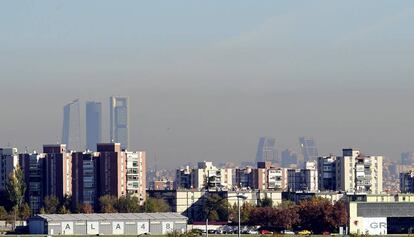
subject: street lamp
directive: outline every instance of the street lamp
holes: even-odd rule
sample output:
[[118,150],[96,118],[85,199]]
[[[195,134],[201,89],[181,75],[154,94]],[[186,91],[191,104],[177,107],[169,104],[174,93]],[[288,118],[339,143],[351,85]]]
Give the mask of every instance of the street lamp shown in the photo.
[[[240,203],[240,199],[245,200],[247,199],[247,197],[243,195],[237,194],[239,195],[232,196],[228,196],[224,198],[219,199],[216,203],[218,203],[224,200],[230,198],[235,197],[237,198],[238,212],[238,237],[240,237],[241,231],[241,212]],[[206,237],[208,237],[208,217],[210,213],[211,209],[209,208],[208,207],[208,212],[206,218],[206,223],[205,221],[206,227]]]

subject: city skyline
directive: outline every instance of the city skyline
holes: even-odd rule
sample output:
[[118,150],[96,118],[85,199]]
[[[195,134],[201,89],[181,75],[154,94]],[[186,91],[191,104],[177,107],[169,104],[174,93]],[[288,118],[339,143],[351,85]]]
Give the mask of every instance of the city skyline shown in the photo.
[[[0,119],[0,145],[40,150],[43,143],[55,143],[62,138],[62,106],[74,98],[103,101],[102,114],[108,114],[107,100],[110,95],[121,95],[130,98],[130,148],[134,150],[147,150],[149,164],[153,164],[156,156],[159,167],[166,167],[178,162],[215,159],[214,160],[246,161],[255,159],[258,138],[264,135],[275,137],[280,151],[288,148],[298,151],[297,137],[312,136],[317,140],[319,154],[332,153],[344,147],[357,147],[369,153],[376,152],[394,160],[399,160],[401,152],[414,151],[414,113],[410,111],[414,87],[412,62],[414,58],[412,53],[414,33],[411,26],[414,19],[414,2],[364,1],[331,2],[315,1],[298,4],[293,1],[240,2],[236,1],[196,3],[181,1],[162,4],[127,1],[123,4],[93,1],[83,4],[80,11],[79,2],[46,1],[40,3],[10,2],[2,4],[0,12],[8,21],[0,22],[0,86],[5,89],[0,96],[0,107],[5,111]],[[108,118],[103,118],[102,141],[109,141]]]

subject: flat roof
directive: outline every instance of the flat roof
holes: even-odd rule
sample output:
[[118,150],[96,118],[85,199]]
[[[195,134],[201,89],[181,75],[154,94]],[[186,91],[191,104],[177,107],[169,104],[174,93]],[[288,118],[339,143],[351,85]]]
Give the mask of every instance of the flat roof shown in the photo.
[[31,219],[43,219],[49,222],[58,221],[78,221],[97,220],[101,221],[110,220],[164,220],[168,219],[168,220],[172,219],[183,220],[183,219],[187,220],[187,218],[179,213],[171,212],[167,212],[165,213],[104,213],[82,214],[40,214],[30,218]]

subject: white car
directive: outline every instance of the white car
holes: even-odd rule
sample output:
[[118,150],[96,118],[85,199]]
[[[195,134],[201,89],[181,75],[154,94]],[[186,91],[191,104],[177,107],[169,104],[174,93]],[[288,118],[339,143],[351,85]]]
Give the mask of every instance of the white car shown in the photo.
[[295,235],[295,232],[294,232],[290,230],[285,230],[281,232],[282,234],[289,235]]

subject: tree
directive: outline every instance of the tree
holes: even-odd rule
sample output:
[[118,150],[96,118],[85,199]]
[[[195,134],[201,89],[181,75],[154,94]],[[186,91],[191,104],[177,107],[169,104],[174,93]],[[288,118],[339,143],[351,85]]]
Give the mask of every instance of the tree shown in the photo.
[[258,206],[261,207],[272,207],[273,205],[273,201],[270,197],[269,199],[267,196],[262,199],[259,199],[258,202]]
[[0,220],[6,220],[7,218],[8,213],[7,212],[5,208],[3,207],[5,206],[0,206]]
[[297,208],[295,204],[294,206],[294,203],[287,202],[283,203],[283,201],[277,208],[276,222],[278,227],[282,227],[284,229],[290,229],[299,222],[299,215],[297,212]]
[[[227,221],[229,218],[229,211],[231,208],[227,200],[227,199],[222,197],[217,194],[212,194],[210,193],[203,205],[203,220],[205,220],[208,214],[208,216],[210,221]],[[217,215],[210,215],[211,211],[217,213]]]
[[321,198],[311,198],[313,199],[301,201],[298,206],[298,214],[300,215],[300,219],[299,224],[302,228],[306,229],[311,230],[315,233],[321,233],[325,231],[333,232],[336,224],[333,215],[334,211],[334,207],[331,202],[327,199]]
[[63,205],[59,208],[58,213],[59,214],[69,214],[70,212],[71,211],[67,208],[65,207],[67,206]]
[[164,199],[160,198],[154,198],[148,197],[144,204],[144,211],[147,212],[151,213],[156,212],[168,212],[170,211],[170,207],[166,201]]
[[104,195],[99,198],[100,207],[100,211],[103,213],[116,213],[118,212],[115,206],[117,202],[117,198],[113,196],[108,195]]
[[44,205],[43,210],[45,214],[56,214],[58,210],[59,204],[59,199],[55,196],[51,195],[53,196],[46,196],[44,199]]
[[15,223],[17,218],[17,212],[20,208],[24,200],[24,196],[26,191],[26,185],[24,181],[24,174],[22,170],[21,170],[19,166],[16,166],[16,168],[9,175],[8,181],[6,183],[6,189],[10,200],[13,204],[14,218],[14,226],[12,227],[15,227]]
[[28,203],[25,202],[21,205],[19,213],[19,218],[22,220],[24,220],[28,219],[31,215],[31,210],[28,204]]
[[81,204],[79,205],[78,206],[78,212],[80,213],[89,214],[94,212],[93,209],[92,205],[88,204]]

